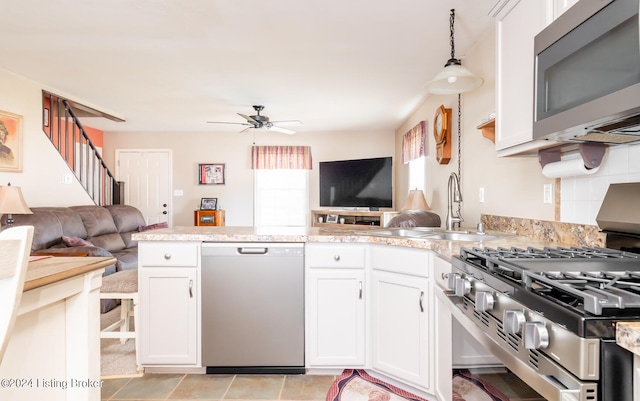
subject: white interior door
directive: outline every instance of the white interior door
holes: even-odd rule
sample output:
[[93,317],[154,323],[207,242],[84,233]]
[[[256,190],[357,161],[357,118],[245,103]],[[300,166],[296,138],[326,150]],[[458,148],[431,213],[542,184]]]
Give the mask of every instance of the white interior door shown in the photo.
[[124,150],[116,150],[116,176],[119,181],[123,181],[125,186],[125,203],[138,208],[144,216],[147,224],[162,222],[172,223],[171,170],[172,155],[171,150],[141,150],[128,149]]

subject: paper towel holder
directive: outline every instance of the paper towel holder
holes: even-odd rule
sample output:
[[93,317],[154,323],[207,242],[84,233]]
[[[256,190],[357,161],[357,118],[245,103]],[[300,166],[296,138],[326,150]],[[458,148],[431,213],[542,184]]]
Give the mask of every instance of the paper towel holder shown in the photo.
[[[600,143],[580,143],[578,150],[583,160],[585,167],[592,169],[600,166],[608,145]],[[542,168],[549,163],[561,161],[561,147],[552,147],[554,148],[543,149],[538,151],[538,159]]]

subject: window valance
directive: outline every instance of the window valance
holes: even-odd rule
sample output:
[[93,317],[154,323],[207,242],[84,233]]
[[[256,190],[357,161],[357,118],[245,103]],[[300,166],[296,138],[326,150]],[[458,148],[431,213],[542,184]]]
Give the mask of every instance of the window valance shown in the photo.
[[403,136],[402,153],[402,159],[404,164],[406,164],[413,160],[425,155],[425,146],[426,136],[425,121],[421,121]]
[[252,169],[303,169],[312,170],[312,161],[311,148],[308,146],[252,146]]

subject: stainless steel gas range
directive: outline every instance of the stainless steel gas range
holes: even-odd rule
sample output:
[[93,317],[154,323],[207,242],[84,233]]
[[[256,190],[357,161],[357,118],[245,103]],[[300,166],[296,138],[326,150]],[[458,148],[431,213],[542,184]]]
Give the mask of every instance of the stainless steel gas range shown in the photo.
[[[615,343],[616,323],[622,321],[640,321],[640,257],[637,233],[623,233],[631,236],[631,246],[618,249],[581,247],[575,248],[489,248],[485,247],[465,248],[452,260],[453,270],[448,278],[449,296],[462,318],[458,318],[479,341],[510,370],[548,400],[605,401],[631,401],[633,397],[633,354]],[[625,226],[629,228],[629,209],[611,200],[608,194],[603,204],[623,210]],[[630,214],[640,216],[640,205]],[[638,194],[640,186],[636,185],[633,194]]]

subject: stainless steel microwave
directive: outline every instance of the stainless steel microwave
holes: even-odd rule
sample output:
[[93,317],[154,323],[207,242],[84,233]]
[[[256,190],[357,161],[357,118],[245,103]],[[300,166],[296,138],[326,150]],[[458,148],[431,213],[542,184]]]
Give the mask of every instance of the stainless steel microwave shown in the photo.
[[640,63],[639,0],[581,0],[534,37],[535,56],[534,73],[534,110],[533,139],[551,139],[569,142],[595,142],[611,144],[619,144],[640,141]]

